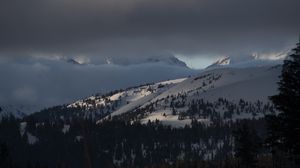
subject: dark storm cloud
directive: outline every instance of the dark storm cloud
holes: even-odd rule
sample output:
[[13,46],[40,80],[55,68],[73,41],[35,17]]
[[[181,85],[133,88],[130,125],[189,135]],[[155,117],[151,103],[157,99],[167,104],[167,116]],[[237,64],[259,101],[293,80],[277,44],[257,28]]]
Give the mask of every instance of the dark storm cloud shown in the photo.
[[181,1],[175,0],[76,0],[0,0],[0,55],[30,55],[34,54],[47,55],[57,54],[66,55],[81,55],[106,57],[121,56],[127,57],[132,56],[150,55],[163,52],[172,52],[190,55],[217,54],[217,55],[246,53],[256,51],[267,51],[280,50],[295,42],[300,29],[300,25],[298,9],[300,5],[300,0],[187,0]]
[[[64,63],[65,57],[81,58],[85,61],[99,59],[112,58],[113,61],[127,63],[137,61],[139,57],[161,57],[172,54],[177,54],[192,60],[191,56],[207,58],[228,55],[242,56],[254,52],[267,52],[276,53],[295,44],[300,29],[299,12],[300,0],[295,0],[0,0],[0,76],[3,80],[0,86],[0,104],[37,104],[46,106],[68,102],[78,98],[99,92],[106,92],[113,89],[184,76],[195,73],[190,69],[162,64],[134,65],[127,66],[109,65],[98,65],[76,66]],[[38,57],[47,57],[42,59]]]

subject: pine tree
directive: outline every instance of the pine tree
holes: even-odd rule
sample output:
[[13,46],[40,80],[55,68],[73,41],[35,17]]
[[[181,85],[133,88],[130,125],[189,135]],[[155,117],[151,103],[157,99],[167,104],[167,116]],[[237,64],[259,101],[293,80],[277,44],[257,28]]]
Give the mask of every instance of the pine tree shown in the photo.
[[240,127],[234,132],[235,142],[235,157],[239,158],[241,162],[241,167],[250,168],[254,168],[256,164],[257,160],[257,156],[260,146],[260,137],[259,137],[254,129],[250,129],[248,125],[245,123],[243,123],[241,127]]
[[3,144],[0,144],[0,167],[5,167],[7,166],[8,168],[9,162],[9,154],[7,146],[4,142]]
[[[295,164],[299,164],[300,146],[300,37],[298,42],[297,47],[292,50],[292,54],[288,56],[283,65],[279,85],[279,93],[276,95],[270,98],[274,104],[277,110],[280,112],[276,120],[280,120],[281,126],[281,130],[275,129],[272,130],[278,132],[273,134],[282,136],[277,139],[282,139],[282,143],[285,149],[290,156],[299,162]],[[269,121],[269,125],[271,125]]]

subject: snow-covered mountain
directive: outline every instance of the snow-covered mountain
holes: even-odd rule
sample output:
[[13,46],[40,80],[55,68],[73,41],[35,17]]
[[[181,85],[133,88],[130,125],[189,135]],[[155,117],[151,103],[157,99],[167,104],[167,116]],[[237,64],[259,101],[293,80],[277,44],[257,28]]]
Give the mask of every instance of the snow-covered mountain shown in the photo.
[[[83,56],[74,58],[57,56],[52,58],[44,57],[34,57],[26,59],[19,59],[8,61],[0,61],[0,75],[4,80],[1,81],[0,93],[0,106],[7,105],[12,105],[19,109],[18,106],[27,106],[38,105],[43,108],[71,102],[91,94],[100,92],[104,93],[118,89],[152,82],[156,82],[171,79],[181,78],[198,73],[198,70],[187,68],[184,63],[173,57],[169,57],[165,56],[159,59],[153,56],[153,59],[145,58],[141,58],[134,60],[128,60],[128,65],[125,59],[120,59],[116,62],[115,60],[109,60],[102,64],[98,64],[92,59],[87,58]],[[11,75],[7,76],[8,72]],[[125,63],[119,65],[118,63]]]
[[271,66],[275,66],[283,63],[283,61],[286,56],[286,54],[284,53],[275,53],[277,54],[269,55],[262,55],[256,54],[243,56],[237,57],[232,57],[226,56],[228,57],[222,57],[218,59],[213,63],[205,68],[206,70],[210,70],[218,68],[241,68],[256,67]]
[[172,66],[184,67],[188,68],[187,67],[186,63],[180,60],[173,55],[167,54],[169,55],[160,55],[147,57],[135,58],[134,60],[130,60],[126,58],[118,58],[116,59],[112,57],[110,58],[105,58],[105,60],[103,61],[98,62],[98,64],[112,64],[126,66],[130,65],[147,64],[160,63]]
[[207,66],[207,69],[219,67],[226,65],[229,65],[231,61],[231,58],[229,57],[224,57],[220,58],[213,63],[211,65]]
[[2,104],[1,106],[0,104],[0,120],[3,117],[7,117],[11,115],[12,115],[17,118],[21,118],[32,113],[37,111],[41,109],[42,108],[37,106],[31,105],[6,105]]
[[[200,105],[198,106],[211,104],[211,110],[218,112],[223,118],[225,112],[230,110],[231,106],[239,105],[242,102],[246,102],[256,115],[254,116],[245,109],[239,109],[239,114],[235,114],[234,118],[243,118],[262,117],[269,112],[273,112],[273,108],[268,99],[269,96],[276,94],[278,77],[281,70],[280,66],[266,66],[268,67],[238,69],[238,68],[217,69],[203,72],[197,76],[186,79],[165,90],[143,97],[125,105],[114,111],[108,116],[117,116],[125,114],[129,112],[135,112],[144,117],[138,117],[142,122],[146,122],[156,120],[156,119],[175,126],[183,126],[188,123],[190,123],[193,116],[185,117],[180,119],[180,116],[190,110],[192,102],[201,101]],[[210,117],[204,117],[200,115],[195,118],[205,122],[210,122]],[[266,109],[266,112],[260,109],[263,105]],[[227,99],[226,100],[224,104],[223,99]],[[259,114],[256,114],[258,112],[263,112]],[[209,102],[207,104],[203,102]]]
[[152,64],[159,63],[171,66],[185,67],[186,69],[187,67],[186,63],[178,59],[178,58],[171,54],[166,54],[164,55],[157,55],[146,57],[138,57],[133,59],[123,58],[108,57],[100,59],[96,58],[92,58],[78,57],[71,58],[73,57],[68,58],[64,57],[58,59],[60,60],[74,65],[103,65],[107,64],[112,65],[117,65],[126,66],[144,64]]
[[76,65],[85,65],[79,62],[74,59],[70,58],[71,59],[64,60],[68,63],[70,63]]
[[192,118],[209,124],[215,117],[230,121],[242,118],[251,118],[262,117],[266,114],[270,113],[274,113],[274,109],[268,98],[268,97],[277,93],[277,84],[281,70],[281,65],[265,65],[267,66],[241,68],[229,67],[211,69],[207,69],[192,77],[172,80],[128,88],[123,90],[117,90],[104,95],[96,95],[61,106],[44,110],[34,115],[44,118],[61,119],[70,119],[77,117],[91,118],[99,123],[106,119],[113,117],[121,118],[133,121],[137,120],[143,123],[158,120],[166,124],[177,126],[183,126],[192,122]]
[[148,58],[145,62],[153,63],[156,62],[162,62],[167,64],[170,65],[178,66],[183,67],[187,67],[186,63],[180,60],[174,56],[172,55],[170,55],[165,57],[159,58]]

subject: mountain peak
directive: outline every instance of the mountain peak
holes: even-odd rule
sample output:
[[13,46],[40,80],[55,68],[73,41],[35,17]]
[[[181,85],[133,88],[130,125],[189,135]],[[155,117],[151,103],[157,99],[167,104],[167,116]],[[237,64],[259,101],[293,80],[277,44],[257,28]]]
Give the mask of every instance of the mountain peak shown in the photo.
[[119,58],[117,59],[112,57],[106,58],[105,58],[103,63],[106,64],[111,64],[127,66],[128,65],[140,64],[155,63],[163,63],[169,65],[183,67],[187,67],[186,63],[180,60],[173,55],[157,55],[155,56],[144,57],[133,59],[129,59]]
[[187,67],[186,63],[180,60],[173,55],[165,55],[167,56],[163,56],[155,58],[148,58],[146,61],[146,62],[151,63],[157,62],[161,62],[165,63],[169,65],[173,65],[183,67]]
[[71,58],[64,61],[68,62],[66,63],[70,63],[76,65],[83,65],[74,59]]
[[224,57],[220,58],[216,61],[207,67],[208,68],[221,67],[219,66],[229,65],[231,63],[231,59],[228,55],[227,57]]
[[113,60],[111,59],[113,58],[106,58],[105,60],[106,64],[114,64]]
[[68,58],[62,57],[64,58],[59,59],[67,63],[69,63],[75,65],[86,65],[89,63],[87,62],[86,61],[81,59],[82,58]]

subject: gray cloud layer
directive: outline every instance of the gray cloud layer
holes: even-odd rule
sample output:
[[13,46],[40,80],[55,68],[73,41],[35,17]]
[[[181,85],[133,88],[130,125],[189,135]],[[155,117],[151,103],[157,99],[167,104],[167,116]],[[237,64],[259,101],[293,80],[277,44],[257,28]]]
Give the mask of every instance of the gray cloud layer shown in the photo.
[[29,59],[15,62],[0,61],[0,75],[1,79],[0,90],[0,105],[24,105],[28,106],[35,105],[43,107],[48,106],[66,103],[70,103],[71,101],[98,93],[106,93],[109,91],[117,89],[124,89],[127,87],[170,79],[173,79],[197,73],[198,71],[193,70],[183,67],[173,66],[162,63],[152,63],[126,66],[110,65],[77,65],[58,60],[48,60],[40,59],[39,61]]
[[182,1],[176,0],[70,0],[0,0],[0,54],[5,56],[10,55],[51,55],[58,54],[68,56],[80,55],[106,57],[133,57],[168,52],[190,55],[221,55],[247,53],[255,51],[267,52],[277,50],[281,50],[295,42],[300,29],[299,12],[300,0],[186,0]]

